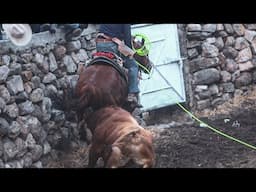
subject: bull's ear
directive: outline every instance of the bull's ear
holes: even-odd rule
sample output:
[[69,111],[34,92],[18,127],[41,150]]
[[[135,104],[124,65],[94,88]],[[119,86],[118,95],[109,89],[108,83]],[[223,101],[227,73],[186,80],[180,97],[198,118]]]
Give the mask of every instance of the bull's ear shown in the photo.
[[84,64],[79,64],[78,66],[77,73],[78,75],[82,73],[83,73],[84,69]]

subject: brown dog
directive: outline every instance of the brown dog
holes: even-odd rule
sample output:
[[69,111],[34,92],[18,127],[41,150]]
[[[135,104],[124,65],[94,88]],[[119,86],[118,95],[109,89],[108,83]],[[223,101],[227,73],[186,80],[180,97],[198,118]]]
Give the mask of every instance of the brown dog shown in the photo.
[[126,111],[119,107],[112,106],[103,108],[97,111],[92,114],[88,121],[88,127],[92,132],[93,136],[92,143],[89,154],[89,167],[95,167],[97,162],[98,158],[102,157],[104,161],[104,167],[111,168],[115,168],[123,166],[125,161],[125,163],[131,160],[144,168],[148,168],[154,166],[155,156],[152,143],[153,137],[150,131],[147,130],[140,126],[130,113]]

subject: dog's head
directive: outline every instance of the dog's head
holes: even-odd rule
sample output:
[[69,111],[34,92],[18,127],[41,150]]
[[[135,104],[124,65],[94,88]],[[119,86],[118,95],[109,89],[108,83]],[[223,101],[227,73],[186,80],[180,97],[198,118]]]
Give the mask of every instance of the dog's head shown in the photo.
[[[112,150],[113,148],[111,156],[114,155],[120,155],[119,159],[121,159],[120,157],[122,156],[131,160],[138,165],[142,166],[144,168],[149,168],[154,166],[155,160],[155,156],[153,146],[153,137],[150,131],[147,130],[141,127],[140,128],[126,135],[115,145],[113,145]],[[116,159],[118,158],[113,158]]]

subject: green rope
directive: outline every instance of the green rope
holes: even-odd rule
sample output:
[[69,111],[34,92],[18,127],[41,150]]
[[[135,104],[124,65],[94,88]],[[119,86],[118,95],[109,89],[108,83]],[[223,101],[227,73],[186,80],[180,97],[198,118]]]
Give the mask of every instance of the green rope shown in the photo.
[[[141,64],[135,60],[137,65],[144,69],[146,71],[146,75],[147,74],[150,76],[146,79],[150,79],[152,77],[153,73],[153,69],[151,69],[151,72],[145,67]],[[145,80],[144,78],[143,80]]]
[[210,129],[215,132],[227,138],[237,142],[248,147],[253,149],[256,150],[256,147],[252,145],[240,140],[233,137],[224,133],[209,125],[205,123],[201,120],[196,117],[189,111],[179,103],[176,103],[177,105],[193,118],[200,123],[203,124]]

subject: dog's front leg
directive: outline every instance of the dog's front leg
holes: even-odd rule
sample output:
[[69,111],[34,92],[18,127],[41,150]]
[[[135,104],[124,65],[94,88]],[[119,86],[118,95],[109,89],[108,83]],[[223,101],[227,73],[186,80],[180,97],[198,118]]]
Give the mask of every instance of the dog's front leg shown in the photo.
[[105,167],[108,168],[118,168],[118,167],[121,157],[122,154],[120,148],[115,146],[114,147],[113,145],[111,154],[108,159]]

